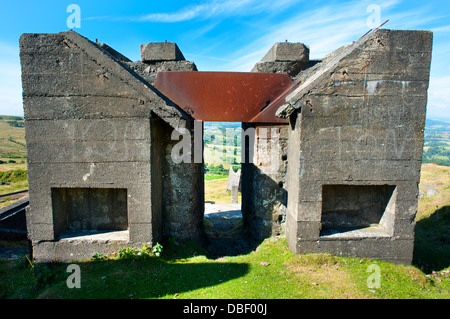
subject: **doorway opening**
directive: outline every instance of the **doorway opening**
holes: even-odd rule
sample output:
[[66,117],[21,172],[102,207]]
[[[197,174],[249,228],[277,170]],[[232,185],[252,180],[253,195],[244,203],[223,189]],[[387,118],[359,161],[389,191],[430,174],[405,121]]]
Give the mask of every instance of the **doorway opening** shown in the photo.
[[204,122],[203,143],[204,177],[205,202],[204,225],[208,252],[216,257],[240,254],[245,250],[245,240],[243,240],[244,226],[241,208],[242,199],[241,186],[241,145],[242,122]]

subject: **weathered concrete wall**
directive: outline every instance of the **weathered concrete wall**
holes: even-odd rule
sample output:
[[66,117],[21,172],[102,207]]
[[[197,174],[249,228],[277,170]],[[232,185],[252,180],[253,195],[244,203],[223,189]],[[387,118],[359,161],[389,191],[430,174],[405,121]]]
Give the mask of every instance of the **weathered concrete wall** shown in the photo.
[[[201,242],[204,236],[203,229],[204,197],[204,170],[203,163],[195,163],[194,158],[194,121],[187,122],[186,133],[179,138],[172,140],[171,135],[173,130],[168,124],[161,120],[155,128],[159,131],[161,138],[159,142],[163,152],[161,153],[163,157],[161,175],[162,179],[162,230],[164,239],[172,237],[178,240],[195,240]],[[191,152],[187,161],[178,163],[173,160],[172,153],[176,144],[185,142],[191,146]],[[203,132],[203,128],[201,125],[198,131]],[[202,140],[200,147],[203,147]],[[184,141],[185,138],[189,140]]]
[[[411,263],[414,240],[414,219],[417,209],[418,186],[420,175],[432,42],[431,32],[378,30],[350,46],[342,49],[315,67],[315,72],[305,79],[304,83],[286,99],[288,103],[277,114],[290,114],[291,127],[289,139],[287,238],[291,249],[297,253],[320,252],[385,259],[394,262]],[[335,185],[333,190],[342,189],[339,185],[354,187],[353,192],[358,192],[365,187],[387,187],[394,190],[382,200],[388,203],[380,221],[373,227],[364,228],[354,232],[339,232],[329,236],[321,235],[321,228],[331,221],[324,214],[332,210],[339,215],[338,201],[328,200],[324,207],[324,196],[330,196],[328,185]],[[348,192],[343,198],[351,198],[352,194]],[[360,211],[369,209],[360,205]]]
[[[20,38],[25,123],[28,157],[29,194],[31,208],[28,213],[29,236],[32,241],[34,256],[38,261],[87,259],[96,253],[109,253],[120,247],[151,243],[162,239],[162,214],[161,171],[153,168],[163,167],[164,154],[158,154],[162,149],[151,125],[152,120],[161,117],[169,128],[185,127],[190,118],[99,46],[72,31],[58,34],[25,34]],[[126,190],[126,213],[120,212],[121,222],[111,222],[115,213],[109,211],[116,205],[95,196],[102,193],[115,193],[118,189]],[[74,225],[70,220],[76,220],[80,226],[74,229],[84,235],[106,230],[127,229],[104,238],[95,237],[95,245],[85,244],[93,241],[89,236],[72,240],[64,238]],[[91,216],[81,214],[82,208],[67,204],[68,194],[89,193],[89,199],[81,201],[80,205],[90,205]]]
[[244,152],[246,159],[242,166],[241,191],[242,189],[242,211],[244,222],[244,226],[255,239],[260,240],[275,235],[279,235],[284,233],[284,225],[285,221],[287,200],[286,185],[287,153],[287,142],[288,130],[286,125],[272,125],[252,123],[243,123],[243,130],[251,136],[244,145],[245,139],[242,140],[242,152]]

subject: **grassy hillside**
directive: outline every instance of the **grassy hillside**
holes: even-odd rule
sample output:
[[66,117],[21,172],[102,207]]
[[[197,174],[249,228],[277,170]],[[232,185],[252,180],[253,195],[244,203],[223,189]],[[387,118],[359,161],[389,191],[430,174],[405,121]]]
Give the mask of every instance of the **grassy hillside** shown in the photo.
[[418,204],[418,212],[416,216],[414,263],[423,270],[427,272],[444,269],[450,266],[450,167],[433,164],[422,164],[421,181],[419,185],[420,197]]
[[450,123],[442,121],[426,119],[426,125],[424,135],[423,163],[436,163],[441,165],[450,166]]
[[24,121],[22,117],[8,116],[0,116],[0,172],[17,169],[26,169],[26,149],[25,138]]
[[[205,170],[205,201],[210,203],[221,204],[230,203],[231,199],[230,191],[226,191],[227,182],[230,165],[236,171],[241,167],[240,163],[241,159],[241,148],[240,123],[230,123],[206,122],[204,125],[204,148]],[[241,192],[237,201],[241,202]]]
[[204,152],[205,166],[207,167],[213,165],[223,165],[224,170],[226,176],[231,164],[236,169],[240,166],[241,158],[241,123],[213,122],[206,122],[204,126]]
[[[220,177],[215,179],[209,180],[205,180],[205,201],[216,204],[226,204],[231,202],[231,195],[229,191],[226,191],[227,182],[228,180],[227,176],[218,176]],[[238,202],[241,203],[241,198],[242,194],[238,192]]]
[[[28,189],[26,157],[26,149],[25,138],[24,121],[23,117],[0,115],[0,195]],[[0,208],[1,208],[13,203],[18,200],[7,197],[0,200]]]

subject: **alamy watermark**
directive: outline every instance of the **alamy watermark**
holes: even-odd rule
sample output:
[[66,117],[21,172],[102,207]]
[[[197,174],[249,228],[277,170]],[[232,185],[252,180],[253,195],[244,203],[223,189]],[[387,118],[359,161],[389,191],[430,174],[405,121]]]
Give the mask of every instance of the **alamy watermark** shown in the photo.
[[65,272],[70,273],[66,281],[66,284],[69,289],[77,288],[81,288],[81,270],[79,265],[75,264],[69,264]]
[[235,149],[236,147],[236,138],[240,136],[241,144],[241,152],[240,163],[256,163],[260,166],[265,166],[267,170],[278,170],[281,155],[280,134],[280,128],[272,127],[250,127],[246,129],[238,128],[229,128],[216,130],[214,134],[208,131],[204,133],[203,128],[202,121],[195,121],[193,131],[186,128],[178,128],[172,131],[171,137],[172,141],[179,141],[172,147],[171,154],[171,158],[174,163],[203,163],[203,146],[204,140],[208,140],[210,144],[219,146],[215,152],[222,152],[218,158],[222,158],[223,163],[228,163],[233,164],[236,157]]
[[81,10],[79,5],[75,4],[69,4],[71,5],[67,6],[66,12],[71,13],[67,18],[66,23],[66,24],[69,29],[80,28],[81,28]]
[[366,23],[369,29],[374,29],[381,25],[381,8],[379,5],[375,4],[371,4],[367,6],[366,11],[366,12],[371,13],[368,18],[367,17]]
[[381,271],[380,267],[376,264],[372,264],[367,267],[366,272],[371,273],[368,277],[366,282],[369,289],[374,289],[374,288],[378,289],[381,288]]

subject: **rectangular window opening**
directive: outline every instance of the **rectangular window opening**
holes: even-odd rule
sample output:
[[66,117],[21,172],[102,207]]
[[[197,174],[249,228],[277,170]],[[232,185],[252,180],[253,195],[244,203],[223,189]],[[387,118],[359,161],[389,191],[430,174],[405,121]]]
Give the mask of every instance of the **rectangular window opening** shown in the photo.
[[393,217],[395,213],[395,185],[323,185],[322,190],[322,206],[321,227],[320,236],[372,236],[388,236],[392,229]]
[[[55,236],[61,238],[100,234],[104,234],[113,232],[119,234],[119,231],[128,231],[127,189],[107,188],[52,188],[52,205]],[[123,237],[123,233],[119,236]]]

